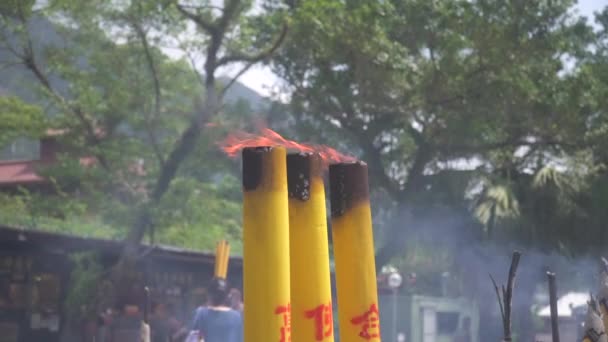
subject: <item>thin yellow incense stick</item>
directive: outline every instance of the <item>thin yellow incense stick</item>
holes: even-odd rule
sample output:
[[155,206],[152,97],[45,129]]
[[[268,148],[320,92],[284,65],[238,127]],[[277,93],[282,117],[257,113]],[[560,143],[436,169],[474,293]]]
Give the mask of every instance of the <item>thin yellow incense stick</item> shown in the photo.
[[230,258],[229,260],[230,252],[230,246],[227,242],[226,249],[226,258],[224,266],[224,274],[227,278],[227,274],[229,265]]
[[226,279],[227,278],[227,274],[229,259],[229,255],[230,247],[229,245],[225,240],[224,245],[224,251],[222,263],[221,276]]
[[215,262],[214,276],[217,277],[219,276],[219,270],[221,262],[221,244],[219,241],[216,245]]

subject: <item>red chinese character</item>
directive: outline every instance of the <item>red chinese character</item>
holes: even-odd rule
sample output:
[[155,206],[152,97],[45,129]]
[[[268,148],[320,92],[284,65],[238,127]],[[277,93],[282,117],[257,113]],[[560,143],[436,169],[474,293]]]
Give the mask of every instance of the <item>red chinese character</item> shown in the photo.
[[306,318],[315,318],[315,337],[316,341],[322,341],[326,337],[331,337],[333,329],[332,308],[331,303],[328,304],[322,304],[311,310],[305,312]]
[[363,315],[355,317],[350,320],[353,325],[361,325],[361,331],[358,335],[366,340],[380,337],[379,328],[379,312],[376,304],[372,304],[369,310],[364,313]]
[[275,314],[279,314],[283,315],[283,325],[280,330],[281,336],[279,342],[291,342],[291,320],[290,316],[291,312],[291,307],[288,303],[287,306],[278,306],[275,310]]

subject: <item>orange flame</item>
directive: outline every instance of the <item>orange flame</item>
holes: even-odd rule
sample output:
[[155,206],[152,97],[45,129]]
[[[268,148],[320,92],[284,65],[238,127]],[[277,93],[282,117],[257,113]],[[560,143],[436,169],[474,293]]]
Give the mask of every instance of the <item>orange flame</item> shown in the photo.
[[286,139],[276,132],[267,128],[263,128],[260,134],[255,134],[239,131],[231,134],[222,141],[219,145],[222,150],[230,157],[236,157],[241,150],[249,147],[270,146],[274,147],[281,146],[287,149],[305,153],[317,153],[323,160],[326,164],[344,162],[354,162],[357,158],[343,154],[332,148],[324,145],[305,144]]

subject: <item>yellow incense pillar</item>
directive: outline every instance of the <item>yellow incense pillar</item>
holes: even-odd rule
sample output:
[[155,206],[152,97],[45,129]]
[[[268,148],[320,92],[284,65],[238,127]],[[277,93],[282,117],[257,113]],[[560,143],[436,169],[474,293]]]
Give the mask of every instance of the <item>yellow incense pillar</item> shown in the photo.
[[289,253],[289,225],[286,165],[286,152],[284,148],[257,147],[243,149],[243,213],[244,217],[243,230],[244,314],[244,342],[290,341],[290,288]]
[[327,223],[324,186],[322,176],[323,169],[320,157],[315,154],[292,154],[287,157],[289,204],[291,287],[292,299],[292,342],[307,342],[316,341],[333,342],[333,324],[331,302],[331,292],[328,241],[327,236]]
[[340,340],[351,342],[363,340],[370,341],[380,341],[380,331],[374,249],[370,204],[369,198],[367,166],[364,162],[333,164],[329,169],[333,243],[335,263]]

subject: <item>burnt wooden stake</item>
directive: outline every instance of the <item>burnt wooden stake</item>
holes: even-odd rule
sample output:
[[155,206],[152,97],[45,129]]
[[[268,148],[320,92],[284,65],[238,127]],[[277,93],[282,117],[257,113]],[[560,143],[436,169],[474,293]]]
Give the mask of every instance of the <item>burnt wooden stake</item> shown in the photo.
[[557,293],[556,286],[555,273],[547,272],[549,291],[550,310],[551,316],[552,338],[552,342],[560,342],[559,333],[558,319],[557,300]]
[[146,324],[149,324],[150,306],[150,291],[148,287],[146,285],[144,288],[144,315],[143,319]]
[[503,341],[507,342],[512,340],[511,321],[513,289],[517,270],[521,255],[520,251],[514,251],[512,257],[511,265],[509,270],[508,279],[506,287],[503,284],[500,289],[491,274],[490,277],[494,286],[499,304],[503,323],[504,337]]

